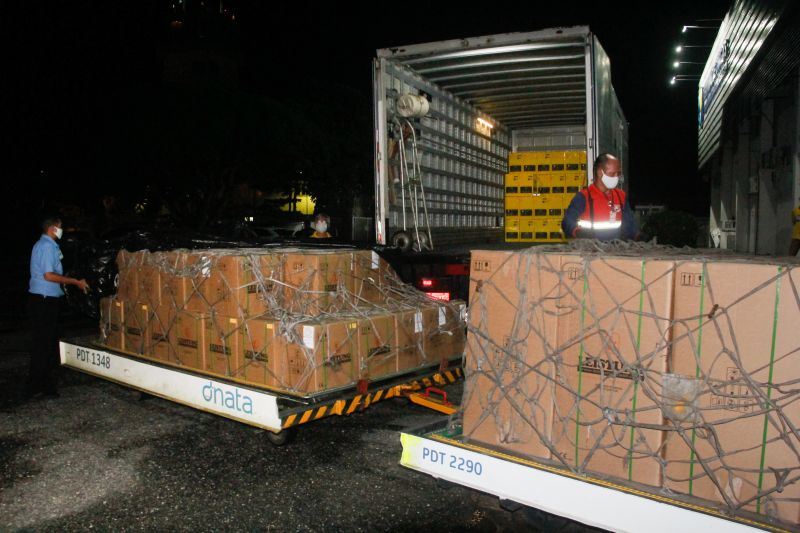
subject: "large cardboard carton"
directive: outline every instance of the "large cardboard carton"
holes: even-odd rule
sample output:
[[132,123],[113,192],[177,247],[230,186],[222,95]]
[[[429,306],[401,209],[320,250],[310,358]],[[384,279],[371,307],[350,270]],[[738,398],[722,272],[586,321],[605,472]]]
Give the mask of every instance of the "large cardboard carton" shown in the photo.
[[206,284],[211,276],[214,251],[197,251],[177,250],[170,252],[162,252],[159,260],[161,267],[160,273],[161,277],[162,299],[173,306],[176,311],[184,311],[204,315],[211,312],[209,299],[205,291],[210,291]]
[[258,255],[251,255],[246,258],[243,279],[246,287],[247,299],[246,309],[249,316],[253,317],[268,314],[283,306],[284,289],[282,284],[283,278],[284,260],[285,256],[281,253],[262,253]]
[[550,456],[549,441],[552,422],[554,370],[551,358],[556,325],[555,301],[557,296],[560,261],[559,256],[522,254],[500,251],[473,251],[471,259],[470,299],[470,326],[465,363],[466,381],[463,405],[463,429],[467,438],[525,455],[546,458]]
[[171,329],[175,327],[175,312],[173,306],[169,304],[162,304],[152,308],[148,308],[149,312],[148,321],[149,342],[146,348],[146,354],[158,360],[171,363],[177,363],[177,345],[171,341],[172,337],[170,334]]
[[123,302],[124,309],[123,312],[125,326],[123,343],[126,352],[142,355],[147,353],[148,339],[150,338],[149,327],[149,305],[135,302]]
[[662,425],[662,412],[653,398],[660,397],[662,376],[666,372],[674,267],[674,262],[622,257],[587,257],[564,255],[561,260],[561,281],[556,349],[561,359],[558,369],[553,437],[558,459],[573,468],[655,486],[661,486],[662,430],[637,428],[636,424]]
[[286,254],[285,277],[286,282],[285,297],[286,308],[291,312],[309,316],[317,316],[321,313],[347,310],[346,301],[348,294],[352,293],[354,288],[352,272],[352,256],[350,252],[328,251],[299,251]]
[[145,252],[142,263],[138,268],[138,273],[136,281],[138,286],[137,293],[138,297],[137,301],[145,303],[152,309],[156,308],[162,302],[162,292],[161,277],[159,267],[152,259],[151,254]]
[[272,320],[250,319],[241,324],[239,345],[241,352],[239,359],[243,364],[237,376],[247,382],[256,385],[264,385],[272,387],[285,387],[284,379],[287,344],[278,333],[278,324]]
[[432,303],[428,305],[422,305],[424,322],[427,327],[425,331],[425,359],[434,362],[449,359],[463,355],[466,342],[466,333],[464,319],[466,308],[464,301],[455,300],[445,303]]
[[141,253],[133,253],[123,249],[118,252],[116,260],[118,270],[116,295],[121,301],[138,301],[138,268],[142,255]]
[[199,370],[204,370],[205,363],[206,348],[204,322],[205,316],[185,311],[176,311],[173,326],[170,330],[170,343],[176,347],[176,362],[180,365]]
[[315,321],[297,325],[293,331],[297,341],[289,344],[287,350],[287,369],[285,373],[286,387],[300,392],[315,393],[354,384],[356,380],[359,348],[358,339],[358,322],[354,319],[349,320]]
[[123,334],[124,322],[124,307],[122,302],[115,297],[105,297],[100,299],[100,327],[101,339],[105,346],[118,350],[124,350]]
[[247,316],[248,288],[248,276],[245,270],[250,266],[245,257],[236,255],[213,256],[210,275],[208,279],[203,285],[203,293],[215,313],[229,317],[243,318]]
[[799,438],[796,429],[800,420],[800,403],[796,399],[796,383],[800,373],[798,290],[800,286],[800,271],[783,266],[732,262],[680,262],[677,267],[671,364],[672,382],[663,392],[667,401],[677,406],[669,419],[677,430],[670,433],[666,446],[665,488],[716,502],[728,508],[740,508],[796,525],[800,520],[800,484],[788,482],[800,475]]
[[396,373],[398,364],[395,322],[393,315],[375,315],[359,320],[358,327],[359,378],[373,381],[387,376]]
[[399,311],[394,314],[395,322],[397,354],[398,361],[397,370],[401,372],[419,367],[423,364],[424,344],[425,335],[424,330],[423,312],[421,308],[414,308],[404,311]]
[[239,318],[215,315],[203,319],[204,329],[205,355],[205,370],[221,376],[234,377],[239,373],[243,363],[240,359],[241,351],[240,347]]
[[380,303],[386,300],[386,293],[391,293],[391,289],[395,284],[396,276],[391,268],[376,252],[369,250],[361,250],[352,253],[352,268],[354,303],[359,306],[368,303]]

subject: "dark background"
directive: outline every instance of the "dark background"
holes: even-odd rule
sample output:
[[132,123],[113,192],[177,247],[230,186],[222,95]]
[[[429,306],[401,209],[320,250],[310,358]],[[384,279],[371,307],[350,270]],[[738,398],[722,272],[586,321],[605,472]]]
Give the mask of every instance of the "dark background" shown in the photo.
[[[613,82],[630,125],[630,195],[633,204],[663,204],[700,215],[707,213],[709,188],[696,173],[696,83],[668,84],[682,25],[706,18],[722,18],[730,3],[724,1],[640,3],[591,2],[530,2],[525,4],[407,3],[331,4],[243,2],[204,2],[158,2],[21,2],[4,8],[1,33],[11,37],[3,62],[4,226],[9,234],[8,254],[24,258],[38,232],[35,222],[39,212],[59,210],[67,226],[96,233],[125,221],[153,220],[169,211],[172,224],[202,228],[218,218],[255,214],[267,221],[276,216],[270,194],[303,190],[317,197],[319,207],[337,215],[360,203],[368,211],[372,186],[371,63],[375,48],[479,35],[588,24],[598,36],[612,61]],[[711,44],[715,31],[694,30],[684,35],[686,44]],[[705,61],[704,48],[686,51],[684,60]]]

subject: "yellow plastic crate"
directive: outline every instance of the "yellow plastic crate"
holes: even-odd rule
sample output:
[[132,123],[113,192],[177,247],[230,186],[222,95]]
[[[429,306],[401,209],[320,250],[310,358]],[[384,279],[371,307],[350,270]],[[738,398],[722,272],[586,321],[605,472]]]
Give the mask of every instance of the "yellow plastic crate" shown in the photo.
[[505,201],[505,217],[518,217],[520,208],[520,197],[516,196],[506,196]]
[[519,242],[520,222],[519,217],[510,217],[506,216],[505,221],[505,242]]
[[535,219],[532,217],[526,216],[528,217],[520,216],[519,230],[520,232],[519,236],[521,242],[533,242],[535,227]]

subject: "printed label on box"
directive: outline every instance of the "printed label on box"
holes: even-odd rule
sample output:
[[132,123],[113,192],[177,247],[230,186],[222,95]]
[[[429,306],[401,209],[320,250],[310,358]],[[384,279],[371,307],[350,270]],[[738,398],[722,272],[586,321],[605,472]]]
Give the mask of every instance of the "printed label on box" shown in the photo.
[[314,328],[310,326],[303,326],[303,344],[310,349],[314,349]]
[[423,329],[423,319],[422,312],[416,312],[414,316],[414,333],[421,333]]
[[380,261],[379,257],[377,253],[373,251],[371,256],[372,258],[372,264],[371,268],[374,269],[378,269],[380,266]]
[[439,310],[438,319],[438,323],[440,327],[446,323],[446,317],[445,308],[443,307],[439,307],[438,312]]

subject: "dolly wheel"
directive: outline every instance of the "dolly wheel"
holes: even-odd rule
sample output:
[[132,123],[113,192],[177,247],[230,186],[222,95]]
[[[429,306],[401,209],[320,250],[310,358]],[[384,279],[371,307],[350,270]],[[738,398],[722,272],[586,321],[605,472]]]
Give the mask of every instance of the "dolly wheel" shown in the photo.
[[267,438],[272,445],[280,447],[290,443],[294,440],[297,432],[297,428],[288,428],[276,433],[270,431],[266,431]]

